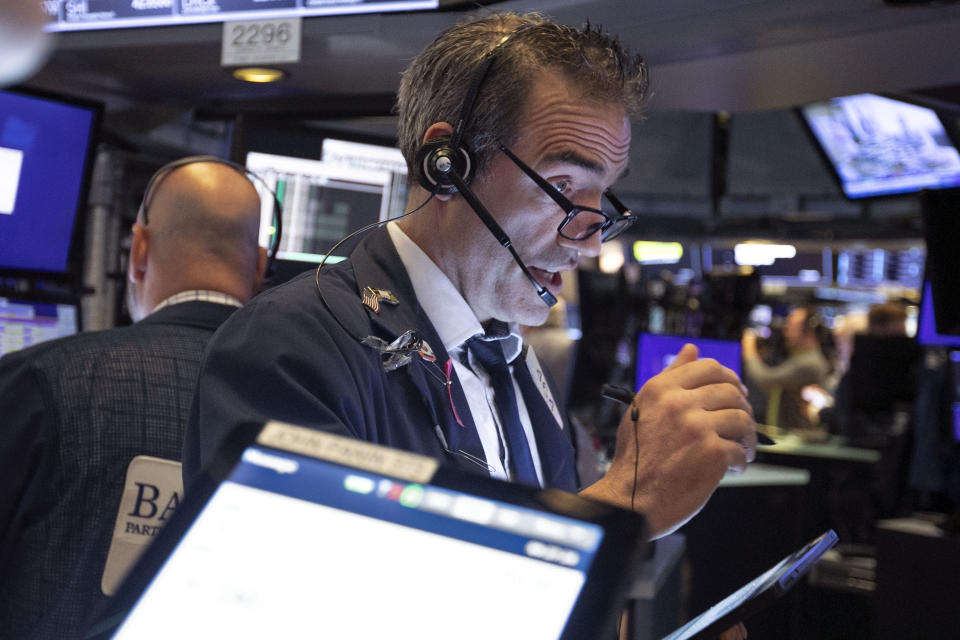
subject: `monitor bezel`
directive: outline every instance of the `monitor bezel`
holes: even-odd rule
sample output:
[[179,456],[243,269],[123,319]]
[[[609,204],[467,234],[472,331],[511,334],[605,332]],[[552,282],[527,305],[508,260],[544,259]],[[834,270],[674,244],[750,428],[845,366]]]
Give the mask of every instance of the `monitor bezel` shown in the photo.
[[104,102],[19,85],[12,87],[6,87],[1,90],[11,93],[89,110],[91,114],[89,136],[76,204],[70,241],[67,252],[65,269],[61,271],[33,269],[22,269],[0,265],[0,276],[16,278],[39,279],[67,282],[77,287],[82,286],[85,253],[86,229],[89,210],[89,198],[104,111]]

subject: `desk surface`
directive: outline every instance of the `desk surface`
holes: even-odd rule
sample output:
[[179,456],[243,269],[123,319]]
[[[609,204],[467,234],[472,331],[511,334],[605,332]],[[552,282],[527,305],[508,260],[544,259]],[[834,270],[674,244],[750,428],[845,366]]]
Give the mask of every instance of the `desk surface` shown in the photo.
[[802,486],[810,483],[810,474],[809,470],[767,464],[755,463],[749,465],[743,473],[734,473],[728,472],[719,483],[719,487],[770,486]]
[[879,450],[847,446],[842,444],[838,441],[829,441],[825,443],[808,443],[790,433],[777,436],[777,444],[763,447],[759,450],[765,454],[773,454],[803,456],[818,458],[845,460],[857,462],[872,463],[880,462],[881,454]]

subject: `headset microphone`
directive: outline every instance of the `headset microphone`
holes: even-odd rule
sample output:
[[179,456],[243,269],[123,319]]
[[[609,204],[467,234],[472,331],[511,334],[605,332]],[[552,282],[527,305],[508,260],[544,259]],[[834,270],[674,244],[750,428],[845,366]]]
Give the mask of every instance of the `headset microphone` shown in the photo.
[[551,308],[557,303],[556,297],[535,279],[514,248],[510,239],[468,186],[473,177],[474,165],[471,153],[462,141],[477,102],[480,90],[499,53],[517,34],[534,25],[527,23],[520,26],[500,39],[492,49],[486,53],[468,88],[456,127],[451,137],[439,137],[425,142],[418,151],[415,162],[417,180],[422,187],[434,194],[450,195],[460,193],[471,208],[503,247],[507,249],[524,274],[534,286],[540,299]]
[[508,250],[519,267],[535,288],[539,297],[549,308],[557,304],[557,299],[554,295],[535,279],[512,245],[511,240],[456,171],[448,170],[447,176],[471,208],[490,231],[501,245]]

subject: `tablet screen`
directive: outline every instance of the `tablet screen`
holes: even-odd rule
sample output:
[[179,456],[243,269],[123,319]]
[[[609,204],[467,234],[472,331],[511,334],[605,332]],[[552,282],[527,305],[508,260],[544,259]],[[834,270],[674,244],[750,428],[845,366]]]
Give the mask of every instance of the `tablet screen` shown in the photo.
[[[584,629],[613,628],[617,611],[615,594],[622,593],[644,546],[643,517],[562,492],[521,487],[440,467],[434,459],[290,425],[271,423],[254,440],[238,439],[239,457],[224,464],[208,487],[189,487],[186,500],[149,550],[121,595],[134,600],[114,638],[169,637],[296,637],[308,629],[318,637],[340,638],[361,635],[386,638],[444,637],[454,628],[459,639],[497,637],[506,620],[519,637],[549,640],[583,637]],[[477,606],[498,615],[476,616]]]
[[663,640],[689,640],[716,635],[758,611],[791,588],[825,552],[837,543],[837,535],[832,529],[828,531],[788,556],[746,585],[664,638]]

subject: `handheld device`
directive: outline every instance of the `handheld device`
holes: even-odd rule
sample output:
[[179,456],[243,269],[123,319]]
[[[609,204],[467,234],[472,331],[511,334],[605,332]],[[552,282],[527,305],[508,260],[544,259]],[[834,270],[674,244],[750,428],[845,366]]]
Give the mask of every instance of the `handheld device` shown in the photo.
[[838,539],[837,535],[833,530],[829,530],[786,557],[746,585],[667,636],[662,640],[704,640],[717,637],[722,632],[768,606],[794,586],[809,570],[824,553],[835,545]]

